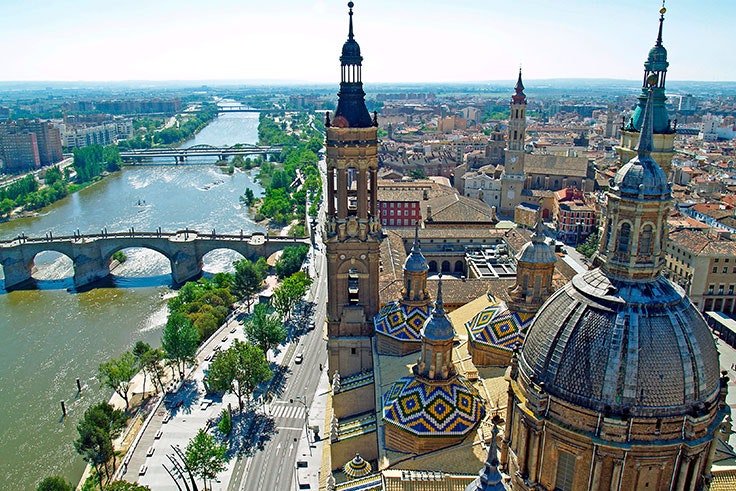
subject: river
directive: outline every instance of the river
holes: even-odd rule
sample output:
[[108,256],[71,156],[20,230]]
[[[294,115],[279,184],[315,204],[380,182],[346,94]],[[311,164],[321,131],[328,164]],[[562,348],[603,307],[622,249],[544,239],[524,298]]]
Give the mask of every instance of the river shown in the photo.
[[[139,339],[158,346],[167,314],[165,295],[170,292],[171,281],[168,260],[156,252],[144,249],[126,249],[128,260],[116,270],[106,286],[79,293],[67,291],[73,287],[71,260],[52,252],[37,255],[34,276],[38,289],[8,292],[0,290],[0,432],[0,479],[5,489],[35,489],[37,482],[44,477],[60,473],[76,484],[85,465],[73,448],[77,423],[88,406],[110,398],[110,389],[102,389],[97,378],[97,365],[131,348]],[[190,229],[228,233],[263,229],[251,221],[238,198],[248,186],[258,197],[263,191],[249,173],[237,171],[231,177],[212,165],[176,166],[174,165],[129,167],[45,209],[37,216],[0,224],[0,239],[8,239],[23,232],[28,236],[41,236],[50,231],[55,235],[68,235],[77,230],[83,233],[125,231],[132,227],[139,231]],[[184,146],[200,144],[226,145],[257,142],[258,113],[230,113],[218,117]],[[237,254],[230,251],[213,251],[205,257],[205,270],[209,272],[228,271]],[[61,419],[60,400],[66,400],[68,416]],[[83,382],[82,396],[77,396],[76,377]]]

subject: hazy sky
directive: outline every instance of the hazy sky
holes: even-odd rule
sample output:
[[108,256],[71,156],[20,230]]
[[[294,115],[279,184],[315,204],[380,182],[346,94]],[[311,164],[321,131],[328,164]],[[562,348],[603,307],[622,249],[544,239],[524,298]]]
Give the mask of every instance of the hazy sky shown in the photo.
[[[0,81],[13,80],[289,80],[311,82],[335,82],[339,80],[339,53],[347,34],[347,0],[129,0],[103,2],[99,0],[0,0]],[[363,51],[363,82],[423,82],[513,80],[521,63],[526,79],[559,78],[598,78],[641,79],[645,57],[655,41],[661,0],[355,0],[355,36]],[[663,42],[669,53],[669,80],[736,81],[733,47],[733,31],[736,19],[736,0],[668,0]]]

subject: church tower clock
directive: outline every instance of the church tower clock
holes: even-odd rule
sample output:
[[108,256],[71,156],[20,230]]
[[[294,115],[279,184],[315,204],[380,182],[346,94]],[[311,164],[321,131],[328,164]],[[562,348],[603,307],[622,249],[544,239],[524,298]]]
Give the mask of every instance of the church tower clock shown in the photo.
[[514,93],[511,100],[508,130],[508,140],[505,155],[505,168],[501,177],[501,189],[502,187],[500,212],[507,216],[513,215],[514,209],[521,201],[521,193],[526,179],[524,172],[524,148],[526,125],[526,98],[520,69]]

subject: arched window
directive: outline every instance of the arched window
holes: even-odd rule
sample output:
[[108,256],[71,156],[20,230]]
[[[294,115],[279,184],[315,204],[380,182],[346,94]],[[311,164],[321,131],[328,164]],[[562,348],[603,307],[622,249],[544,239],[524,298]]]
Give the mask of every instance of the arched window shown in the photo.
[[436,261],[430,261],[428,265],[429,267],[429,272],[437,272],[437,265]]
[[444,273],[449,273],[450,271],[450,262],[448,261],[443,261],[441,266],[443,274]]
[[652,255],[652,246],[653,230],[651,225],[645,225],[642,230],[640,235],[639,244],[639,249],[638,253],[641,255]]
[[625,223],[621,226],[618,237],[617,252],[621,254],[627,254],[628,252],[630,239],[631,225],[627,223]]
[[351,268],[348,272],[348,293],[349,303],[352,305],[358,305],[360,297],[359,294],[359,276],[356,268]]
[[456,261],[454,271],[456,273],[462,273],[464,272],[464,268],[463,261]]

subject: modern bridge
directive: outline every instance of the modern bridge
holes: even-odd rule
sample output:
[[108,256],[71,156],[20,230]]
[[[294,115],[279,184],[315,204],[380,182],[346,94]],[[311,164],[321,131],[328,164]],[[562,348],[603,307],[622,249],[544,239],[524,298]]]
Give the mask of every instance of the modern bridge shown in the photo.
[[278,113],[282,114],[288,111],[284,109],[264,108],[252,108],[243,106],[231,105],[226,105],[220,106],[218,105],[217,109],[219,113],[239,112]]
[[218,234],[214,232],[205,234],[190,230],[182,230],[174,232],[138,232],[132,230],[128,232],[108,233],[104,231],[100,234],[63,236],[48,235],[42,239],[20,236],[12,240],[0,241],[0,261],[5,277],[5,287],[6,291],[21,288],[31,279],[35,255],[45,251],[54,251],[71,258],[74,270],[73,280],[76,288],[88,285],[109,275],[113,254],[122,249],[134,247],[151,249],[164,255],[170,262],[172,280],[178,285],[202,275],[203,256],[216,249],[227,249],[235,251],[253,261],[260,257],[267,257],[285,247],[310,243],[308,238],[286,237],[270,237],[262,233],[242,234]]
[[262,146],[252,145],[214,146],[203,144],[185,148],[158,148],[142,149],[120,152],[120,157],[125,161],[138,161],[158,157],[171,157],[178,163],[183,162],[189,157],[212,156],[216,156],[221,159],[231,156],[239,155],[243,156],[258,155],[277,154],[282,152],[283,146]]

